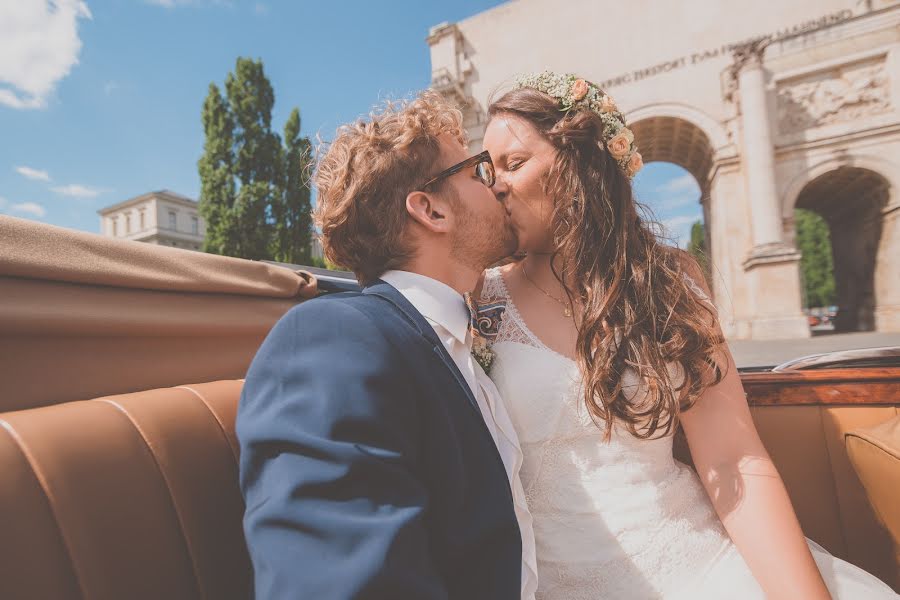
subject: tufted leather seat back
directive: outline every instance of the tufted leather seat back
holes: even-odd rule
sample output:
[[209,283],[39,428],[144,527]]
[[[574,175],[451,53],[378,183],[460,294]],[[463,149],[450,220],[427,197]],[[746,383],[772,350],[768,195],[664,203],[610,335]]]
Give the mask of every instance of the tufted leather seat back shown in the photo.
[[[238,449],[233,427],[243,381],[228,380],[70,402],[0,414],[0,598],[72,600],[169,599],[227,600],[251,596],[252,571],[242,534],[242,505],[237,476]],[[779,406],[752,408],[756,425],[785,481],[805,532],[833,553],[863,567],[889,582],[897,572],[889,536],[878,524],[847,459],[842,439],[847,430],[885,421],[899,414],[897,406]],[[689,463],[690,455],[683,443],[676,446],[676,457]]]
[[0,533],[0,598],[120,600],[124,599],[212,599],[249,598],[251,593],[251,568],[242,533],[242,505],[237,476],[237,445],[233,425],[242,381],[233,380],[147,391],[0,414]]

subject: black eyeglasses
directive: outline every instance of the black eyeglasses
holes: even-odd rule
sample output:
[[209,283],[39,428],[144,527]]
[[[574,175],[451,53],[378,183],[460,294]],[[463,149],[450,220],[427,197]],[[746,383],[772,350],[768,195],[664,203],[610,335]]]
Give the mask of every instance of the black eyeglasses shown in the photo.
[[469,167],[475,167],[475,175],[488,187],[494,186],[495,178],[495,170],[489,152],[486,150],[450,167],[424,183],[419,189],[423,190],[432,184],[440,180],[453,175]]

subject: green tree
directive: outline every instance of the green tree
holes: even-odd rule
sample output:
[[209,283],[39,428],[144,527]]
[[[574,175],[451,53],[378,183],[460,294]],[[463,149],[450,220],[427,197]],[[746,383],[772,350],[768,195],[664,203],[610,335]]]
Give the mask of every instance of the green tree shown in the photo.
[[692,225],[690,233],[690,239],[687,250],[692,255],[699,265],[709,285],[710,277],[711,272],[709,256],[706,246],[705,228],[703,222],[698,220]]
[[291,262],[308,260],[310,239],[309,188],[303,175],[309,156],[309,139],[300,136],[299,110],[293,110],[285,127],[285,149],[271,127],[271,114],[274,103],[274,91],[266,75],[261,61],[238,57],[234,72],[228,74],[225,81],[225,98],[213,83],[203,107],[203,122],[206,138],[203,155],[198,162],[201,185],[200,211],[208,223],[204,249],[209,252],[251,259],[275,259]]
[[311,152],[310,139],[300,136],[300,117],[299,110],[295,108],[291,113],[284,127],[284,147],[282,153],[284,170],[282,174],[281,192],[272,204],[272,212],[274,220],[274,232],[272,253],[275,259],[282,262],[311,265],[311,214],[310,189],[308,182]]
[[264,73],[262,62],[238,57],[234,74],[229,72],[224,85],[236,126],[234,173],[240,184],[234,207],[240,243],[240,256],[250,259],[269,259],[269,241],[272,234],[269,205],[278,191],[281,172],[280,139],[271,130],[271,111],[274,104],[274,91]]
[[801,253],[801,274],[804,288],[806,307],[830,306],[836,302],[836,294],[833,267],[833,258],[828,224],[821,216],[809,210],[797,209],[795,213],[796,237],[797,246]]
[[233,172],[233,164],[234,122],[218,87],[214,84],[210,84],[208,94],[203,106],[202,119],[205,136],[204,153],[198,163],[198,167],[201,183],[199,210],[206,223],[206,234],[203,244],[203,251],[211,253],[234,256],[238,255],[239,242],[233,220],[233,212],[235,197],[235,186]]

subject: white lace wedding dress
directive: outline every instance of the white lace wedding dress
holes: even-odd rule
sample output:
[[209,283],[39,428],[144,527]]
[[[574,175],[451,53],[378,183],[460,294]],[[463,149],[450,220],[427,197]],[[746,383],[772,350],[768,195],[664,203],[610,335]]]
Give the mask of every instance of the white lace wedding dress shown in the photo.
[[[539,581],[537,600],[571,600],[669,598],[763,600],[764,594],[722,526],[695,472],[672,458],[672,436],[649,441],[639,439],[616,427],[608,444],[586,411],[579,392],[579,373],[575,362],[545,346],[527,327],[509,297],[499,269],[488,270],[479,305],[506,307],[492,346],[496,356],[490,374],[502,396],[518,434],[524,457],[521,475],[534,525]],[[884,583],[860,569],[827,553],[812,541],[811,550],[834,598],[842,600],[898,598]]]

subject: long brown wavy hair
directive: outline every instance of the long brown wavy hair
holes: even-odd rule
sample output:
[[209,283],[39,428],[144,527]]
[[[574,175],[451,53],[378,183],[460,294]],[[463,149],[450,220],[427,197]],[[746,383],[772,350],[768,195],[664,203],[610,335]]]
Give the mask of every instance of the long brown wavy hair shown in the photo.
[[[614,421],[623,424],[632,435],[643,439],[669,434],[677,425],[679,414],[693,405],[706,388],[721,381],[724,373],[720,351],[723,341],[712,306],[694,290],[684,275],[687,270],[695,279],[700,270],[689,254],[664,245],[641,214],[629,179],[606,148],[602,118],[588,109],[576,108],[561,112],[557,101],[541,91],[526,88],[509,91],[489,106],[489,118],[504,114],[522,118],[536,128],[557,150],[545,184],[545,194],[555,202],[551,225],[555,242],[553,272],[565,289],[576,311],[578,364],[584,383],[584,401],[595,422],[606,424],[606,437],[610,437]],[[639,382],[641,394],[627,384]]]

